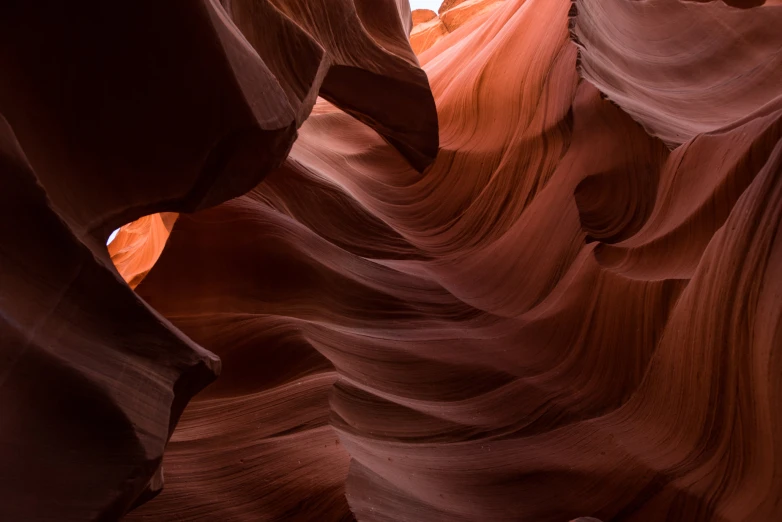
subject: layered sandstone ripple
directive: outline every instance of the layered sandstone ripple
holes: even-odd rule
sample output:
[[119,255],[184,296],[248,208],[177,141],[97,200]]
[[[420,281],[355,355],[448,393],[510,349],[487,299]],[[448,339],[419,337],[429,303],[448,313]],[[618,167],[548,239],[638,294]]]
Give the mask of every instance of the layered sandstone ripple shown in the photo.
[[[1,520],[105,520],[172,521],[492,521],[775,522],[782,519],[782,78],[782,6],[777,2],[693,2],[681,0],[455,0],[435,12],[411,13],[406,0],[204,0],[128,4],[122,16],[98,1],[38,8],[14,1],[0,20],[0,66],[9,80],[0,83],[0,167],[3,177],[0,255],[0,434]],[[125,224],[107,252],[103,244],[110,231]]]

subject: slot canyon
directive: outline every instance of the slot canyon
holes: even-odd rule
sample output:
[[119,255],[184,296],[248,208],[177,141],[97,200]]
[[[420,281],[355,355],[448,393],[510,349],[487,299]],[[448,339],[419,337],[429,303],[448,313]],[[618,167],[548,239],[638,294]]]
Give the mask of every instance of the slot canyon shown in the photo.
[[405,0],[215,0],[55,1],[5,0],[0,12],[0,522],[258,522],[590,522],[777,522],[782,520],[782,0],[444,0],[435,12]]

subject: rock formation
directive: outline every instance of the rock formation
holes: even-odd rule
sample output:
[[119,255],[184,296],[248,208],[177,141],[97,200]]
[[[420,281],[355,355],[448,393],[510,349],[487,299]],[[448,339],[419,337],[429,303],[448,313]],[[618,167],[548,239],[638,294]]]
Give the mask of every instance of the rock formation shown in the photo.
[[[684,143],[698,135],[727,127],[764,108],[773,109],[774,102],[782,93],[782,10],[777,6],[763,6],[749,10],[736,9],[719,0],[699,4],[675,0],[653,0],[646,2],[629,2],[625,0],[579,0],[574,4],[573,33],[581,49],[581,67],[584,77],[643,125],[649,133],[674,146]],[[734,1],[726,3],[741,6],[762,3]]]
[[[0,464],[1,520],[102,520],[351,521],[581,521],[772,522],[782,519],[782,100],[782,7],[776,2],[693,2],[682,0],[468,0],[445,2],[439,12],[412,12],[403,0],[203,0],[115,5],[94,2],[40,7],[12,1],[1,16],[0,147],[2,234],[0,245]],[[106,237],[125,224],[107,250]]]
[[165,246],[178,214],[169,212],[145,216],[122,227],[113,241],[109,244],[108,249],[112,261],[119,273],[132,289],[136,287],[156,263]]
[[[231,2],[227,10],[214,0],[174,1],[161,4],[145,0],[120,5],[88,0],[77,5],[12,1],[0,9],[0,164],[2,168],[2,246],[0,252],[0,383],[2,520],[114,520],[160,491],[164,480],[161,465],[164,448],[188,400],[219,374],[220,360],[180,331],[132,291],[113,266],[104,243],[114,228],[156,212],[191,212],[219,204],[249,191],[286,158],[299,126],[309,112],[317,91],[374,128],[420,171],[437,152],[437,118],[428,82],[408,44],[409,14],[406,2],[372,0],[376,10],[359,1],[326,2],[343,25],[319,16],[327,4],[286,1],[287,15],[274,3],[257,2],[269,40],[247,37],[236,26],[240,24],[249,33],[255,20],[242,17],[241,2]],[[162,237],[134,240],[145,252],[126,250],[128,229],[121,232],[112,253],[124,274],[143,277],[162,247]],[[387,100],[384,106],[368,103],[374,96]],[[359,51],[353,47],[362,36],[366,40]]]
[[416,53],[420,54],[431,47],[442,38],[468,22],[480,23],[483,18],[500,5],[506,0],[454,0],[443,2],[437,14],[428,10],[417,10],[413,12],[413,28],[410,38],[411,46]]

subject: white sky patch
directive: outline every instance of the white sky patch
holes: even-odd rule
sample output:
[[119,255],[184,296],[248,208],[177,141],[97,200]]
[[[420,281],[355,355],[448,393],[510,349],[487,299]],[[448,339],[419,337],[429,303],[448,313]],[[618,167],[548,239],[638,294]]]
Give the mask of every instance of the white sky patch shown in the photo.
[[109,245],[116,237],[119,231],[119,229],[117,229],[113,231],[109,237],[106,244]]
[[439,8],[442,3],[442,0],[409,0],[410,5],[412,10],[421,9],[428,9],[437,12]]

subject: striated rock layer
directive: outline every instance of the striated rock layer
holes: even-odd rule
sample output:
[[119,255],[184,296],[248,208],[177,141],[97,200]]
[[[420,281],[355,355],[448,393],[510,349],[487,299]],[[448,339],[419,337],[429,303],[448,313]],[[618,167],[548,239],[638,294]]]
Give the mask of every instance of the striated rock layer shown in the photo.
[[[778,387],[781,297],[778,251],[781,107],[748,103],[737,117],[720,116],[720,105],[703,117],[726,120],[709,134],[694,132],[674,151],[633,120],[645,121],[600,83],[594,82],[623,108],[608,102],[591,83],[580,82],[568,28],[569,1],[509,1],[445,37],[420,56],[438,105],[441,151],[422,179],[374,135],[328,104],[319,101],[284,166],[246,196],[179,221],[157,266],[139,288],[139,295],[224,359],[224,377],[193,402],[169,450],[177,466],[176,486],[136,512],[161,521],[171,512],[235,519],[337,519],[353,515],[360,520],[567,520],[589,515],[605,520],[776,520],[780,517]],[[284,418],[298,426],[289,436],[234,421],[230,407],[206,417],[202,412],[217,402],[262,415],[289,394],[308,393],[310,405],[326,399],[314,379],[328,380],[332,365],[338,376],[329,398],[330,421],[341,447],[318,438],[326,419],[309,421],[309,408],[297,408]],[[769,31],[775,11],[742,12]],[[253,440],[236,465],[232,441]],[[348,460],[345,507],[333,479],[342,477]],[[757,60],[773,59],[766,42],[756,48]],[[665,121],[679,126],[691,116],[683,112]],[[594,46],[581,39],[583,65]],[[655,113],[658,101],[633,99]],[[659,42],[638,39],[653,54]],[[275,478],[279,466],[289,466],[285,480]],[[296,498],[280,498],[279,489],[298,492]],[[207,485],[194,484],[193,477],[213,477]],[[747,97],[763,97],[747,82]],[[286,452],[270,458],[272,443]],[[223,442],[207,434],[222,429]],[[422,26],[436,19],[418,14]],[[198,498],[207,489],[218,497]]]
[[443,2],[437,14],[428,10],[419,10],[413,11],[413,29],[410,36],[411,48],[418,54],[424,52],[448,34],[469,22],[479,24],[486,17],[480,15],[487,15],[496,8],[500,7],[505,0],[458,0]]
[[[674,146],[684,143],[697,135],[723,128],[763,108],[772,110],[782,93],[782,8],[772,2],[737,0],[725,2],[718,0],[696,3],[678,0],[651,0],[643,2],[631,2],[624,0],[577,0],[573,5],[579,16],[574,18],[573,33],[581,48],[581,66],[584,76],[644,126],[649,133]],[[755,9],[741,10],[731,6],[741,7],[762,5]]]
[[[256,20],[244,16],[238,0],[225,8],[215,0],[173,1],[163,4],[144,0],[120,5],[88,0],[75,5],[10,1],[0,9],[0,154],[2,242],[0,246],[0,469],[1,520],[115,520],[161,491],[164,477],[161,465],[164,449],[189,399],[213,380],[221,369],[218,357],[191,339],[134,293],[121,276],[135,287],[156,261],[172,223],[172,215],[155,212],[191,212],[221,204],[250,190],[284,160],[319,91],[372,128],[421,171],[437,152],[437,118],[428,82],[407,42],[410,19],[408,4],[386,0],[370,12],[362,1],[328,1],[341,25],[318,15],[316,2],[255,3],[264,10],[264,39],[250,36]],[[141,218],[120,232],[109,255],[104,244],[112,229]],[[377,98],[388,101],[383,108],[367,102]],[[363,37],[361,50],[353,47]]]
[[[776,521],[782,519],[782,90],[774,68],[782,51],[778,2],[695,3],[682,0],[511,0],[446,2],[438,13],[411,13],[405,0],[227,0],[157,6],[146,45],[167,50],[165,66],[142,75],[147,49],[119,47],[133,60],[114,63],[136,82],[164,82],[129,112],[140,85],[79,98],[84,107],[40,79],[73,60],[86,71],[112,56],[76,38],[52,47],[60,60],[36,60],[60,26],[34,11],[16,3],[1,38],[28,44],[0,54],[12,81],[0,84],[1,166],[11,189],[0,194],[5,239],[0,251],[2,367],[2,486],[17,501],[0,504],[0,518],[12,520],[111,520],[135,506],[126,520],[520,521]],[[221,149],[219,162],[199,162],[215,139],[236,126],[259,139]],[[149,6],[140,1],[111,30],[98,23],[84,26],[120,43]],[[186,43],[216,61],[182,60],[182,70],[169,70]],[[162,112],[177,81],[199,87],[174,99],[176,112]],[[124,227],[107,251],[101,245],[113,227],[142,218]],[[154,111],[161,114],[161,127],[138,133]],[[183,123],[175,118],[202,104],[202,116]],[[98,88],[74,72],[73,90]],[[101,16],[99,5],[71,17]],[[105,89],[121,89],[119,79],[109,74]],[[217,110],[230,102],[237,112]]]

